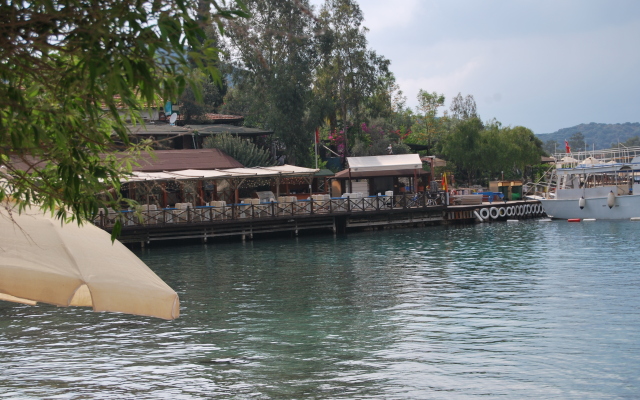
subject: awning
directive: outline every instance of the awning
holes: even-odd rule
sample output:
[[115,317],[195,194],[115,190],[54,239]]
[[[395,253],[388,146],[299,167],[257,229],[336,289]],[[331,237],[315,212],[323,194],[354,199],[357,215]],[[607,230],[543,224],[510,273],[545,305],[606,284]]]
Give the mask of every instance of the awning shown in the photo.
[[134,182],[147,181],[168,180],[172,180],[177,179],[175,175],[169,173],[159,172],[153,172],[149,173],[143,172],[135,171],[129,176],[121,179],[121,183]]
[[347,157],[347,161],[352,174],[355,172],[374,171],[397,170],[418,169],[422,169],[422,162],[418,154],[402,154],[400,155],[387,155],[360,157]]
[[308,175],[312,175],[316,174],[319,170],[318,169],[314,169],[289,165],[284,165],[268,167],[259,167],[266,170],[274,171],[283,174],[296,175],[294,174]]
[[177,179],[218,179],[228,177],[231,175],[229,173],[223,170],[199,170],[189,169],[187,170],[174,171],[166,174],[173,175]]
[[170,180],[185,180],[208,179],[228,179],[239,178],[262,177],[303,176],[313,176],[320,170],[288,165],[281,166],[246,168],[234,168],[222,170],[197,170],[191,169],[174,171],[156,172],[145,172],[135,171],[128,177],[121,180],[122,183],[131,182],[147,181]]
[[353,172],[352,171],[350,175],[348,169],[336,173],[334,177],[336,179],[347,179],[352,178],[356,179],[363,178],[388,177],[411,177],[417,174],[420,176],[429,174],[429,172],[421,169],[386,170],[378,171],[369,171]]

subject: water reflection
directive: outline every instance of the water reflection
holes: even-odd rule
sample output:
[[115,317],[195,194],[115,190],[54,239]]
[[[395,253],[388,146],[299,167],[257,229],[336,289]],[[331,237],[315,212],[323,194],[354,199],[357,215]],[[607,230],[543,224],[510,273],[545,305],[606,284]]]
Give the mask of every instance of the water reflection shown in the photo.
[[321,398],[450,399],[479,397],[536,398],[630,398],[638,392],[640,332],[637,304],[639,280],[637,272],[639,252],[635,249],[636,225],[624,222],[580,224],[526,222],[522,223],[416,229],[299,239],[147,249],[138,254],[181,295],[181,318],[172,322],[113,314],[95,314],[83,309],[59,309],[48,306],[29,307],[0,303],[0,397],[123,398]]

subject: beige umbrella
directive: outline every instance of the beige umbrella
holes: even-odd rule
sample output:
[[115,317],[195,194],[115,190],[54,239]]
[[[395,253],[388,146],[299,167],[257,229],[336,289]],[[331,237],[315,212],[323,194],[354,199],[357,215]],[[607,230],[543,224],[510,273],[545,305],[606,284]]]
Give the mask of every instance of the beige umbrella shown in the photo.
[[108,311],[156,317],[166,319],[176,319],[179,315],[179,296],[136,256],[119,241],[112,242],[108,233],[88,223],[82,226],[72,223],[61,225],[60,221],[32,208],[19,215],[4,204],[0,208],[0,299],[28,304],[42,302],[62,306],[92,306],[94,311]]

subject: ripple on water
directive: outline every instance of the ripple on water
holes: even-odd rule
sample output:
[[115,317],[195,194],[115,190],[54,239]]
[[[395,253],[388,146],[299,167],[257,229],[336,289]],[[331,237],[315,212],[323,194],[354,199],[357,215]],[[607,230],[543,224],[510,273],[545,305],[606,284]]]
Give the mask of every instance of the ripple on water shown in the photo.
[[640,390],[640,320],[638,313],[640,252],[636,248],[636,225],[624,222],[599,222],[591,224],[539,223],[534,222],[432,228],[240,243],[145,249],[138,254],[181,295],[181,317],[174,322],[114,314],[96,314],[87,310],[0,303],[0,398],[172,398],[181,399],[236,398],[277,399],[320,398],[447,399],[488,398],[633,398]]

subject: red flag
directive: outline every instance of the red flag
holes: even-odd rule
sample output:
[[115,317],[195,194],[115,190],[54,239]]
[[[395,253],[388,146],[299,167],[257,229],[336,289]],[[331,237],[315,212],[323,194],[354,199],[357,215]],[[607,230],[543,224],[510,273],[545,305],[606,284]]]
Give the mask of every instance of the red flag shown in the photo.
[[566,153],[571,153],[571,149],[567,140],[565,140],[565,145]]
[[315,143],[319,143],[320,141],[319,130],[320,129],[316,128],[315,135]]

